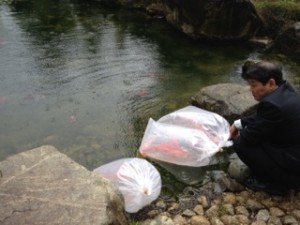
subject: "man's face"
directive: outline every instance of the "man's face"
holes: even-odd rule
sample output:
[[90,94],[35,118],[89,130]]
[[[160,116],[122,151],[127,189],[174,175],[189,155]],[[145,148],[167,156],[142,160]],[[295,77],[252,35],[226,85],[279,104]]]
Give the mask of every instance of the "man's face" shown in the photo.
[[272,91],[272,86],[269,81],[264,85],[260,82],[256,80],[251,79],[249,80],[248,81],[248,85],[249,83],[250,90],[255,100],[259,101],[266,95]]

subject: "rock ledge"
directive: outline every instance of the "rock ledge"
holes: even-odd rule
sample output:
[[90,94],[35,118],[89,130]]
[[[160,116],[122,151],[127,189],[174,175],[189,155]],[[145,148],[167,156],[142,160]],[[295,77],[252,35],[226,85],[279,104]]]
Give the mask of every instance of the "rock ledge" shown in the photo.
[[0,169],[2,173],[0,180],[0,225],[7,225],[11,224],[16,225],[33,225],[47,224],[74,225],[94,224],[101,225],[113,224],[120,225],[127,224],[127,221],[122,197],[119,191],[107,180],[94,173],[89,171],[66,156],[58,151],[53,146],[41,146],[41,147],[24,152],[10,157],[5,160],[0,162]]

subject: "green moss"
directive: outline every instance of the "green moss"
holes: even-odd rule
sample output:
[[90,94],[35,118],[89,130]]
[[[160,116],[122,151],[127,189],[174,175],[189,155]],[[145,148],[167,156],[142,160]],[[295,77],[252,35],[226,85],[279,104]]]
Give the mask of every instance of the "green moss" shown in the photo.
[[284,17],[288,19],[296,21],[300,19],[300,0],[273,0],[254,0],[252,1],[258,11],[258,12],[262,12],[264,15],[267,11],[275,16],[279,16]]
[[129,223],[129,225],[141,225],[141,223],[133,220],[130,220]]
[[224,205],[220,205],[219,208],[218,213],[219,217],[223,217],[222,216],[227,214],[227,211],[225,206]]
[[252,0],[253,3],[258,13],[265,22],[265,27],[268,34],[275,37],[277,36],[284,30],[292,24],[300,20],[300,0]]
[[257,7],[260,8],[271,6],[287,7],[288,8],[296,7],[300,8],[299,7],[298,5],[300,1],[298,0],[252,0],[253,4]]
[[12,4],[13,0],[0,0],[0,5],[3,4]]

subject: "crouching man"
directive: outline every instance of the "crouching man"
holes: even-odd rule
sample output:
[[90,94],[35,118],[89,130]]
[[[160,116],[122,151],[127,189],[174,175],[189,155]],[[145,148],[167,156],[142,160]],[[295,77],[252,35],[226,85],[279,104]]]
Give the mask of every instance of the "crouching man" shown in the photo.
[[255,191],[265,191],[271,194],[280,195],[284,195],[288,189],[300,188],[300,96],[283,78],[281,67],[270,62],[265,61],[261,61],[251,65],[243,70],[242,76],[248,83],[253,96],[258,102],[256,113],[254,115],[234,121],[230,128],[231,138],[234,142],[234,148],[239,157],[250,169],[252,176],[245,180],[245,186]]

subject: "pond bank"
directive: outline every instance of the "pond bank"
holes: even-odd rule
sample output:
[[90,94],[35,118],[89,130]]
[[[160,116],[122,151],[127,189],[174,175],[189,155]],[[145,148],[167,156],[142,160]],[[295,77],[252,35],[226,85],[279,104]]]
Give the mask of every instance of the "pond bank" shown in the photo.
[[264,192],[254,192],[248,189],[238,192],[233,192],[227,191],[216,195],[211,193],[212,188],[209,183],[206,187],[198,188],[187,187],[179,198],[170,200],[159,199],[150,206],[142,211],[137,215],[132,215],[133,224],[150,225],[200,225],[238,225],[242,224],[246,225],[285,225],[289,224],[296,225],[300,223],[300,194],[299,190],[292,190],[285,196],[276,196],[270,195]]
[[[188,186],[180,193],[167,199],[163,196],[152,204],[131,217],[134,220],[144,225],[164,225],[162,224],[179,225],[199,224],[210,225],[224,225],[247,224],[255,225],[266,224],[271,225],[294,224],[299,224],[300,220],[300,194],[299,190],[291,190],[284,196],[276,196],[263,192],[254,192],[245,188],[242,184],[246,177],[249,176],[249,169],[238,158],[235,153],[229,156],[229,166],[222,171],[211,171],[207,182],[201,187],[196,187]],[[232,120],[237,119],[237,115],[243,115],[251,112],[256,104],[246,86],[227,83],[214,85],[203,88],[192,98],[199,107],[212,110]],[[229,152],[229,148],[225,151]]]
[[[225,44],[229,41],[233,42],[244,41],[252,41],[269,43],[265,47],[264,51],[270,51],[279,52],[295,59],[300,59],[300,35],[298,22],[300,21],[300,7],[298,1],[250,1],[246,0],[232,1],[210,1],[202,0],[181,2],[170,0],[171,1],[155,0],[145,1],[135,0],[131,1],[115,0],[113,2],[117,5],[128,8],[142,9],[154,18],[164,19],[176,29],[195,40],[214,42],[221,44]],[[102,0],[103,4],[107,4],[107,0]],[[109,1],[110,6],[112,1]]]

